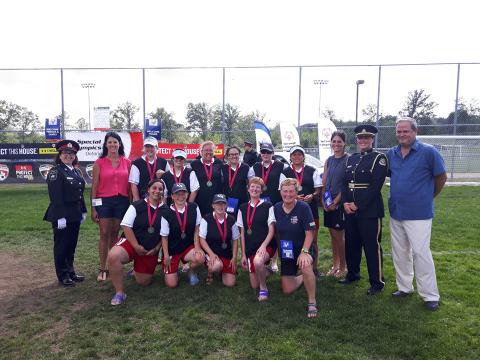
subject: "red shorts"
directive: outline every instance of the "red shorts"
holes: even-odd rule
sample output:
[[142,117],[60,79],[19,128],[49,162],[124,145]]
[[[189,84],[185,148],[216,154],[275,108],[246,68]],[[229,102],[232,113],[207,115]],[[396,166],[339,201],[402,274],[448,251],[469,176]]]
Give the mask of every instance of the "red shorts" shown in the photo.
[[[247,258],[248,262],[248,267],[249,273],[255,273],[254,259],[256,255],[257,254],[255,254]],[[266,250],[269,255],[270,259],[272,258],[275,252],[274,251],[272,247],[268,246],[267,246]]]
[[178,270],[180,260],[184,263],[186,263],[185,257],[190,251],[194,249],[194,245],[190,245],[187,249],[182,252],[182,253],[170,256],[170,271],[164,266],[164,262],[162,260],[162,267],[165,274],[173,274],[177,272]]
[[[225,273],[231,274],[235,274],[235,273],[232,268],[231,264],[231,260],[220,256],[218,256],[219,258],[222,262],[223,266],[222,270],[222,274]],[[205,266],[207,266],[207,262],[209,259],[208,255],[206,255]]]
[[138,255],[130,243],[126,238],[120,238],[118,242],[114,245],[121,247],[126,251],[129,256],[129,261],[133,260],[134,264],[134,271],[137,273],[149,274],[153,274],[157,265],[158,254],[152,255],[146,255],[142,256]]

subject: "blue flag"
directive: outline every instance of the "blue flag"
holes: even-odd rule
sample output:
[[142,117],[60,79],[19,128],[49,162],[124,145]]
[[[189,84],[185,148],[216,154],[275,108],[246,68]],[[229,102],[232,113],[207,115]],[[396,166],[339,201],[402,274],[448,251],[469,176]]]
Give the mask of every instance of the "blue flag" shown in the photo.
[[259,148],[259,144],[262,143],[268,143],[272,144],[271,135],[270,131],[263,122],[256,120],[254,122],[256,139],[257,145],[257,151]]

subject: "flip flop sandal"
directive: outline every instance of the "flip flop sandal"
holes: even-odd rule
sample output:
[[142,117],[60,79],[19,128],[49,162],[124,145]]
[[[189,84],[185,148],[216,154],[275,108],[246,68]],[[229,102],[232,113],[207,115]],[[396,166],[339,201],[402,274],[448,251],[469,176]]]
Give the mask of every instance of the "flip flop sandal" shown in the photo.
[[114,306],[120,305],[124,303],[126,299],[127,295],[124,293],[116,293],[113,297],[111,301],[111,305]]
[[308,303],[307,306],[307,318],[316,318],[318,313],[317,304],[315,303]]
[[332,267],[326,274],[326,276],[334,276],[337,271],[339,271],[339,269]]
[[260,290],[259,292],[258,301],[264,301],[268,300],[269,294],[269,293],[268,289],[264,289],[266,290]]

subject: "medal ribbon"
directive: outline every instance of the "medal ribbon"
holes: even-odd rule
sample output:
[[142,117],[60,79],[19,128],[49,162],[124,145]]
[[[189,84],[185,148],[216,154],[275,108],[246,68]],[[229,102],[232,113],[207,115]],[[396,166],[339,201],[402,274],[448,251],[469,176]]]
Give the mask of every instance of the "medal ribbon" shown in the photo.
[[205,163],[203,162],[202,161],[203,168],[204,166],[205,173],[207,177],[207,180],[211,182],[213,171],[213,163],[212,161],[209,165],[209,170],[207,170],[207,167]]
[[247,208],[247,216],[246,221],[247,219],[247,225],[248,229],[252,229],[251,228],[253,224],[253,221],[256,210],[257,207],[260,202],[261,201],[257,201],[253,209],[252,214],[250,217],[251,202]]
[[298,174],[294,166],[292,164],[292,167],[295,177],[297,180],[300,186],[302,185],[304,173],[305,166],[303,165],[302,164],[302,169],[300,175],[300,177]]
[[183,166],[179,177],[177,179],[176,173],[174,168],[172,167],[173,168],[173,172],[174,182],[177,184],[182,182],[183,175],[184,171],[184,170]]
[[155,172],[156,172],[156,167],[157,163],[156,159],[155,159],[153,164],[151,168],[148,158],[146,158],[147,167],[150,177],[150,181],[153,180]]
[[214,213],[214,218],[219,232],[221,237],[222,243],[226,243],[227,231],[227,216],[225,215],[223,226],[224,227],[223,231],[222,231],[220,223],[215,214]]
[[237,175],[238,169],[239,171],[240,166],[238,163],[237,166],[235,170],[234,171],[233,178],[231,175],[231,169],[229,166],[228,173],[228,183],[230,190],[232,190],[233,184]]
[[178,210],[174,202],[174,207],[177,219],[182,233],[186,233],[187,218],[188,208],[187,204],[185,204],[185,209],[183,215],[183,223],[182,221]]
[[267,171],[265,175],[265,168],[262,163],[262,179],[265,185],[267,184],[267,180],[270,172],[273,167],[273,163],[270,163],[270,166],[269,166]]
[[149,199],[147,199],[147,207],[148,223],[149,227],[153,227],[154,222],[157,216],[158,211],[159,207],[160,206],[157,206],[153,215],[153,218],[151,215],[151,208]]

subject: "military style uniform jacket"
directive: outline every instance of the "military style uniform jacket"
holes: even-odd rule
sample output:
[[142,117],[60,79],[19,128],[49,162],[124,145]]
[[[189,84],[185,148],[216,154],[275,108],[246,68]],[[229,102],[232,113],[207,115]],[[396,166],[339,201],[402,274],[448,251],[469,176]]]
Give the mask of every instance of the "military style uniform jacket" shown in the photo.
[[62,163],[57,165],[50,170],[47,177],[48,190],[50,199],[50,202],[43,219],[52,223],[62,218],[66,218],[67,222],[80,222],[82,219],[82,214],[87,212],[83,194],[85,186],[85,181],[79,170],[74,168],[72,170]]
[[342,203],[354,202],[358,209],[355,216],[362,218],[384,218],[384,206],[381,191],[388,169],[387,157],[382,153],[370,149],[367,152],[355,153],[347,159],[345,176],[342,193]]

